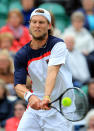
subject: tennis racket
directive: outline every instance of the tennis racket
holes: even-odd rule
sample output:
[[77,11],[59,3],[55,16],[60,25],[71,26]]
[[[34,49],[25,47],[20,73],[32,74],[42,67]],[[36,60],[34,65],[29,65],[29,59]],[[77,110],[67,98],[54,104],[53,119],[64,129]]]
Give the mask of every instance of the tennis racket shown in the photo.
[[[86,115],[88,111],[88,102],[87,97],[82,90],[76,87],[72,87],[74,88],[69,88],[64,91],[57,99],[48,104],[48,106],[55,109],[56,110],[68,120],[74,122],[82,120]],[[70,106],[63,106],[62,101],[65,97],[66,97],[70,98],[72,102]],[[57,101],[58,103],[58,108],[54,106]]]

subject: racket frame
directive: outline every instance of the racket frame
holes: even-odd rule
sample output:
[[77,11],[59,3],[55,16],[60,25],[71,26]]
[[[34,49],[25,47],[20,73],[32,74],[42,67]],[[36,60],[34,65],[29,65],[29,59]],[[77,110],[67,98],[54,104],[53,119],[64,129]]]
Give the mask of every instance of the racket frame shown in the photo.
[[[88,105],[88,100],[84,92],[80,89],[76,87],[71,87],[73,88],[67,88],[60,96],[50,103],[49,102],[48,106],[55,109],[68,120],[74,122],[79,121],[83,119],[84,119],[84,118],[86,115],[88,111]],[[81,119],[77,120],[71,120],[67,118],[66,117],[62,111],[61,105],[62,97],[68,90],[70,90],[71,89],[75,89],[79,91],[83,94],[85,99],[87,102],[86,104],[85,102],[86,106],[86,110],[87,109],[85,113]],[[52,106],[53,103],[59,100],[59,106],[60,110],[59,111],[56,107]]]

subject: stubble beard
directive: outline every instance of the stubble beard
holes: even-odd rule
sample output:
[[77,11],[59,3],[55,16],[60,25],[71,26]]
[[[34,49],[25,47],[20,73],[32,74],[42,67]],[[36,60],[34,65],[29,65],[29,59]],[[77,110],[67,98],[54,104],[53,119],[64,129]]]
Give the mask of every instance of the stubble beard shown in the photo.
[[44,34],[38,37],[36,37],[33,33],[32,36],[35,40],[40,40],[38,41],[44,40],[46,35],[48,34],[46,33],[44,33]]
[[38,41],[44,40],[47,34],[48,33],[45,33],[42,35],[38,37],[37,37],[29,30],[30,33],[35,40],[40,40]]

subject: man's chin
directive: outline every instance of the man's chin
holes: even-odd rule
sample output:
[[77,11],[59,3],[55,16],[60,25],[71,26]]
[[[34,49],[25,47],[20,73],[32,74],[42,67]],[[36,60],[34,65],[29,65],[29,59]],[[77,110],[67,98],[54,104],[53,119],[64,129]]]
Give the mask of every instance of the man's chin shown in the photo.
[[48,35],[46,33],[40,36],[36,36],[32,34],[33,38],[36,40],[44,40],[46,35]]

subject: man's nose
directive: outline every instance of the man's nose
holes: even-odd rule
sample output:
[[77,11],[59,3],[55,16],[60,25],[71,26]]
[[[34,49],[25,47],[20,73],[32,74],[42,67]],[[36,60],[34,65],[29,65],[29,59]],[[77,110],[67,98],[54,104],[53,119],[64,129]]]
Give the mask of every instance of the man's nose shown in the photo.
[[36,27],[39,27],[40,25],[38,21],[36,24]]

